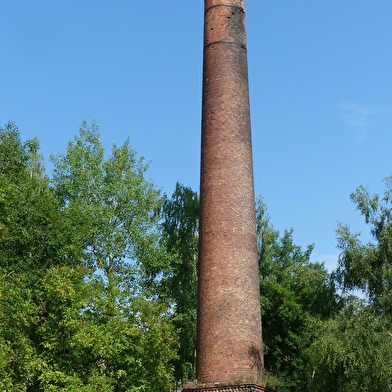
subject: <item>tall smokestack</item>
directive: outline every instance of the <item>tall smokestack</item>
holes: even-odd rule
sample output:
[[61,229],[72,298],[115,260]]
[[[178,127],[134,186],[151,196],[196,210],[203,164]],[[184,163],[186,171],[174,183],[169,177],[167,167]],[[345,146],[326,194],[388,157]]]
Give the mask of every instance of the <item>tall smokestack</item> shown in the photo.
[[263,372],[263,360],[259,281],[256,240],[255,208],[249,102],[244,0],[205,0],[203,86],[202,123],[201,188],[200,232],[198,278],[198,305],[196,371],[197,385],[186,390],[209,391],[213,389],[236,391],[260,391],[264,390],[258,383]]

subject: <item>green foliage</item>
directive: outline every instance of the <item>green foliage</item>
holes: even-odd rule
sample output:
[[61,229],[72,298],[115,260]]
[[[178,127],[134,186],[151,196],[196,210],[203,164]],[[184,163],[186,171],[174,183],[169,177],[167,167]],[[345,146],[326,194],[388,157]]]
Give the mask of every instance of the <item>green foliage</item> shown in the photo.
[[[345,306],[337,315],[319,326],[321,332],[309,351],[313,361],[314,370],[313,389],[319,391],[339,390],[344,392],[373,390],[374,391],[392,391],[392,365],[392,293],[391,289],[392,277],[391,269],[392,263],[391,200],[392,192],[392,177],[385,179],[386,189],[382,198],[378,195],[371,196],[368,190],[361,186],[350,196],[352,200],[370,228],[373,241],[364,245],[360,240],[360,234],[351,232],[348,226],[340,225],[337,230],[338,247],[341,251],[336,277],[346,298]],[[363,300],[346,294],[359,289]]]
[[10,122],[5,125],[5,128],[0,127],[0,174],[16,182],[23,181],[26,176],[42,175],[42,168],[40,165],[40,157],[37,152],[39,148],[37,139],[28,140],[24,143],[21,142],[20,137],[20,133],[15,123]]
[[282,237],[271,227],[264,203],[258,199],[257,210],[257,225],[260,275],[261,283],[261,299],[266,372],[275,374],[279,377],[278,384],[281,391],[295,391],[307,389],[310,376],[310,360],[305,349],[310,346],[315,338],[317,322],[331,316],[337,310],[337,299],[334,286],[329,275],[322,264],[309,262],[313,247],[309,245],[305,251],[293,243],[292,231],[285,231]]
[[78,136],[69,145],[66,154],[54,158],[55,172],[51,187],[41,163],[36,140],[23,143],[15,125],[9,123],[0,133],[0,266],[0,389],[18,391],[157,391],[169,391],[173,384],[173,363],[177,355],[178,340],[172,322],[172,311],[168,305],[151,299],[146,291],[149,278],[147,271],[165,263],[164,250],[160,244],[159,211],[161,200],[159,192],[144,177],[147,166],[136,155],[127,142],[121,147],[113,146],[112,154],[106,159],[96,126],[84,123]]
[[370,231],[374,241],[367,244],[361,243],[358,233],[352,234],[347,226],[340,225],[337,231],[338,237],[338,246],[341,250],[339,261],[339,267],[337,271],[337,279],[345,290],[360,289],[374,307],[392,322],[392,211],[391,207],[392,199],[392,177],[387,177],[385,181],[386,188],[382,198],[378,195],[370,196],[369,192],[364,187],[360,187],[351,195],[351,199],[370,226]]
[[32,279],[42,269],[64,262],[70,263],[76,250],[72,244],[68,229],[71,223],[62,217],[60,206],[49,186],[48,180],[44,175],[42,162],[38,153],[39,145],[36,139],[22,143],[17,127],[10,122],[4,129],[0,129],[0,212],[0,253],[1,267],[11,271],[28,273]]
[[195,377],[196,322],[197,261],[198,255],[198,234],[199,200],[197,193],[186,187],[177,183],[171,199],[164,197],[162,222],[163,234],[162,240],[167,252],[171,257],[171,261],[161,279],[158,294],[166,296],[173,309],[173,322],[179,337],[179,358],[174,362],[175,368],[175,377],[177,381],[186,381]]
[[92,318],[93,325],[89,324],[77,346],[92,351],[96,357],[93,364],[101,364],[90,377],[95,379],[108,378],[121,390],[166,390],[172,381],[172,374],[169,362],[175,358],[175,346],[171,324],[167,322],[167,312],[144,295],[151,295],[149,282],[152,276],[150,272],[166,262],[164,250],[159,243],[160,236],[158,211],[161,205],[160,192],[144,177],[147,169],[142,159],[138,159],[127,141],[120,147],[113,145],[110,157],[106,158],[99,137],[97,124],[83,123],[78,136],[68,144],[66,154],[53,157],[55,168],[53,182],[65,213],[75,219],[76,235],[84,245],[83,265],[90,267],[89,279],[98,291],[85,313]]
[[102,272],[109,279],[115,279],[116,276],[131,279],[134,272],[133,264],[137,262],[146,268],[161,261],[158,243],[159,236],[157,231],[158,221],[157,211],[161,201],[159,192],[152,183],[144,178],[147,168],[142,158],[137,159],[136,154],[131,148],[128,140],[120,147],[114,145],[110,156],[106,160],[98,131],[98,126],[94,123],[90,126],[84,121],[77,137],[68,144],[66,154],[52,157],[55,166],[53,184],[65,210],[74,220],[75,235],[84,244],[86,265]]
[[317,391],[334,391],[345,392],[368,391],[392,391],[392,334],[385,323],[385,319],[378,317],[372,307],[366,306],[359,300],[354,297],[350,297],[345,307],[334,317],[321,324],[317,338],[309,350],[313,365],[312,390]]
[[0,268],[0,375],[0,390],[24,391],[26,386],[33,380],[35,372],[35,367],[37,363],[37,357],[35,348],[30,336],[33,327],[38,321],[37,313],[38,309],[37,304],[33,303],[32,292],[26,287],[25,276],[5,271]]
[[39,338],[39,358],[38,377],[39,383],[46,390],[92,390],[169,391],[172,381],[170,361],[174,359],[176,344],[172,326],[167,321],[168,316],[165,308],[158,304],[140,297],[131,299],[126,292],[118,292],[117,300],[121,295],[124,301],[118,301],[116,308],[111,305],[112,298],[106,298],[106,287],[102,282],[96,281],[85,282],[84,278],[85,274],[83,270],[72,268],[63,267],[48,271],[40,295],[40,303],[45,305],[40,312],[40,322],[37,334]]

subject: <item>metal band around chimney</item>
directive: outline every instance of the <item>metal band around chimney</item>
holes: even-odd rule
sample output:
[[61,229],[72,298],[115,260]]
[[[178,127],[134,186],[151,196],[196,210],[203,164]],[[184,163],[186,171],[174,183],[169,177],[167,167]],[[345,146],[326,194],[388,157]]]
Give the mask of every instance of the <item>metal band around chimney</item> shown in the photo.
[[238,42],[225,40],[216,40],[218,41],[211,42],[206,45],[205,45],[204,49],[206,49],[210,46],[216,44],[233,44],[239,46],[243,49],[247,50],[246,45],[243,44]]
[[205,12],[206,13],[213,8],[218,7],[227,7],[234,8],[240,11],[241,12],[245,13],[245,11],[242,7],[234,5],[226,4],[215,4],[217,5],[213,5],[206,9]]

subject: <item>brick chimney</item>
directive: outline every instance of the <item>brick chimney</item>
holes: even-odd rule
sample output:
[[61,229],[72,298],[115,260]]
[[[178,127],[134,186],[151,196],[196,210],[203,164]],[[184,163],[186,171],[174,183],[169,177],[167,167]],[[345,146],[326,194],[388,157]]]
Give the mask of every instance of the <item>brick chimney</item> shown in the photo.
[[244,0],[205,0],[203,82],[200,217],[200,232],[198,278],[198,305],[196,371],[197,384],[187,384],[185,391],[264,391],[259,383],[263,370],[263,361],[259,281],[256,240],[254,190],[250,122]]

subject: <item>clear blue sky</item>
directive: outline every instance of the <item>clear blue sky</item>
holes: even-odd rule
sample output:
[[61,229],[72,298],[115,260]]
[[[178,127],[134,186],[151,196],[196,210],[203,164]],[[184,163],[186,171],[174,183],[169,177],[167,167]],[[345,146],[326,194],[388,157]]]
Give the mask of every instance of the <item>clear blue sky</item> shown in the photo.
[[[335,230],[338,222],[348,223],[355,230],[364,230],[362,220],[349,199],[349,194],[361,183],[377,193],[383,190],[382,179],[392,174],[392,1],[385,0],[247,0],[248,50],[256,195],[263,195],[275,227],[280,230],[294,228],[294,241],[303,246],[315,242],[314,258],[332,268],[337,257]],[[151,162],[149,177],[166,193],[171,194],[177,181],[198,190],[199,184],[203,0],[0,0],[0,125],[12,120],[19,126],[23,139],[38,136],[47,162],[49,153],[64,152],[68,141],[75,135],[82,121],[95,119],[101,126],[102,139],[108,150],[114,143],[121,144],[128,136],[136,152]]]

